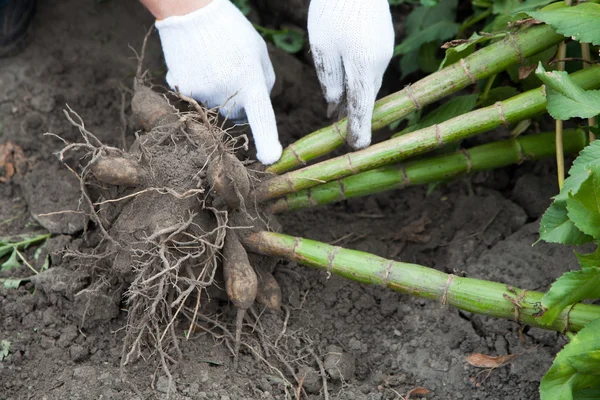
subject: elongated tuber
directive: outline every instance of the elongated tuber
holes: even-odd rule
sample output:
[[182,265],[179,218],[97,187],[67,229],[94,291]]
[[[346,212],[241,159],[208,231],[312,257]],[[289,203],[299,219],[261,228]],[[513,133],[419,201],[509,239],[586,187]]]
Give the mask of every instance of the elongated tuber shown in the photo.
[[135,84],[135,92],[131,104],[132,110],[146,131],[150,131],[156,126],[176,122],[178,119],[177,115],[173,113],[173,109],[168,103],[163,96],[155,92],[147,86],[140,84]]
[[243,321],[247,309],[254,303],[257,293],[257,276],[249,261],[246,251],[236,236],[233,232],[229,232],[225,239],[223,250],[223,271],[226,293],[237,309],[235,341],[234,352],[234,369],[237,369],[239,351]]
[[254,266],[258,280],[258,287],[256,299],[256,302],[270,310],[277,311],[281,311],[282,299],[282,295],[280,286],[270,271],[277,261],[276,259],[260,255],[248,253],[250,263]]

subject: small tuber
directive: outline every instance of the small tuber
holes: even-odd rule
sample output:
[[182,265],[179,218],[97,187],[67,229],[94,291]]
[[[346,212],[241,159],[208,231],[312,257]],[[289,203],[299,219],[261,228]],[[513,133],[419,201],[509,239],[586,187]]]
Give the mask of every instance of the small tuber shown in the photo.
[[247,309],[254,303],[257,293],[257,276],[249,261],[246,251],[238,239],[234,232],[229,232],[225,239],[223,250],[223,271],[226,293],[237,309],[234,355],[234,370],[237,366],[243,321]]

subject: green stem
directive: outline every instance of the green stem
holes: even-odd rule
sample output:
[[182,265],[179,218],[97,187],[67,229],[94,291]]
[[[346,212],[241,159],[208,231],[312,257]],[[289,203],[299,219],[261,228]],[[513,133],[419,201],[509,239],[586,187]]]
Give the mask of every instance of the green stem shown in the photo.
[[[558,184],[559,190],[562,189],[564,183],[565,177],[564,152],[563,149],[563,120],[555,120],[555,131],[556,137],[555,141],[556,145],[556,152],[557,174]],[[558,70],[563,72],[565,68],[566,48],[566,44],[564,41],[559,44],[557,55],[557,59],[562,61],[558,61]],[[570,6],[570,1],[566,0],[567,6]]]
[[[546,99],[544,87],[540,87],[491,106],[470,112],[433,126],[416,131],[373,145],[368,148],[278,176],[262,183],[255,191],[256,197],[260,201],[281,197],[287,194],[382,166],[392,164],[409,157],[421,154],[504,125],[508,125],[543,113],[546,109]],[[600,66],[595,66],[572,74],[574,81],[585,89],[592,89],[600,86]]]
[[461,26],[457,34],[457,38],[460,38],[462,35],[466,30],[480,21],[487,18],[492,12],[492,7],[491,4],[488,8],[478,14],[476,14],[468,18]]
[[[528,57],[559,43],[564,37],[557,34],[550,26],[540,25],[525,29],[515,34],[509,32],[503,39],[476,52],[456,63],[428,76],[399,92],[388,96],[378,101],[373,112],[372,129],[378,130],[412,112],[473,84],[478,80],[498,73],[513,65],[523,61]],[[347,118],[306,136],[287,148],[278,162],[267,169],[270,173],[281,174],[320,156],[327,154],[343,144],[346,133]]]
[[[276,200],[270,207],[271,212],[278,213],[322,205],[390,190],[451,179],[461,175],[483,170],[498,168],[528,160],[537,160],[554,156],[555,152],[554,132],[547,132],[499,141],[478,146],[452,154],[425,158],[408,162],[402,165],[385,166],[295,193]],[[569,154],[579,152],[587,143],[587,134],[581,129],[565,130],[564,150]]]
[[1,257],[10,252],[14,249],[26,249],[31,245],[45,240],[50,238],[53,235],[49,233],[50,234],[44,234],[30,238],[24,240],[19,242],[14,242],[6,241],[4,245],[0,246],[0,257]]
[[477,102],[477,106],[479,106],[487,100],[489,96],[490,91],[495,80],[497,76],[497,74],[492,76],[487,80],[487,81],[484,89]]
[[320,242],[269,232],[257,232],[247,237],[244,244],[250,251],[265,255],[281,257],[312,267],[325,270],[361,283],[380,285],[399,292],[440,302],[443,305],[450,305],[468,312],[517,321],[522,324],[563,332],[580,330],[588,323],[600,317],[600,306],[580,303],[563,311],[554,322],[546,324],[541,322],[536,316],[541,310],[541,300],[544,293],[524,291],[499,283],[447,274],[434,269],[414,264],[392,261],[368,253],[336,247]]
[[[581,47],[582,57],[584,61],[583,64],[583,68],[589,68],[592,64],[592,58],[590,48],[590,43],[581,43]],[[595,126],[597,118],[593,117],[588,119],[588,126]],[[589,129],[589,141],[591,142],[596,139],[594,133]]]
[[558,185],[560,191],[563,186],[565,178],[564,150],[563,122],[562,120],[555,120],[555,141],[556,153],[557,171]]

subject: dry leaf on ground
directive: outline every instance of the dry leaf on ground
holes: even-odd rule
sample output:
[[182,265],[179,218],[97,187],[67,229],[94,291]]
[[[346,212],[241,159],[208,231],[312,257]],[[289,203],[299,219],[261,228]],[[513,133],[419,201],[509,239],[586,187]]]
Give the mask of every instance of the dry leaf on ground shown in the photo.
[[0,182],[9,182],[15,173],[22,173],[27,161],[22,149],[11,141],[8,141],[0,145]]
[[502,366],[513,360],[517,355],[512,354],[501,356],[490,356],[479,353],[473,353],[466,358],[466,361],[471,365],[476,367],[485,368],[497,368]]
[[407,394],[405,398],[407,400],[409,400],[411,396],[424,396],[430,393],[431,392],[427,389],[423,387],[418,387],[411,389]]

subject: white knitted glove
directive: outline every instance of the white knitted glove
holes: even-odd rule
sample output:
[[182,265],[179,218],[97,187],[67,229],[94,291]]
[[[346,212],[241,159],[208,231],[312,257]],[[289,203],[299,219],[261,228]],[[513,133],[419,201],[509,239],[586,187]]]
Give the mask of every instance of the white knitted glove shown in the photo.
[[272,164],[280,158],[283,149],[278,138],[275,117],[269,95],[275,81],[275,75],[264,40],[238,9],[228,0],[214,0],[203,8],[183,16],[174,16],[156,22],[168,68],[167,81],[172,88],[178,87],[180,92],[193,98],[211,108],[219,106],[221,114],[236,122],[249,121],[257,150],[257,159],[264,164]]
[[375,99],[382,83],[383,75],[393,55],[394,31],[388,0],[312,0],[309,7],[308,20],[308,31],[311,49],[319,79],[326,99],[329,104],[328,112],[329,117],[346,102],[349,120],[347,141],[355,150],[367,147],[371,141],[371,122]]

